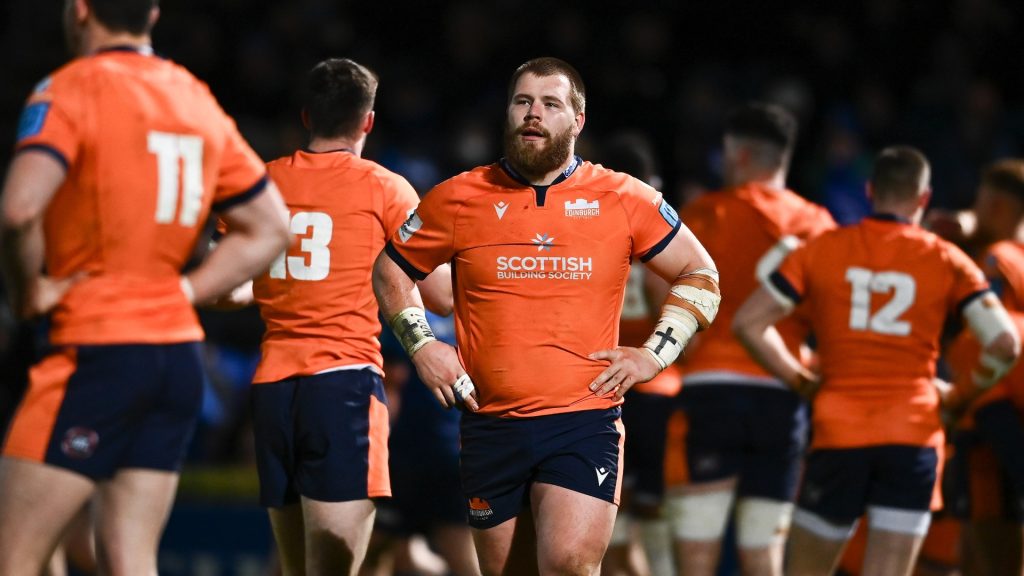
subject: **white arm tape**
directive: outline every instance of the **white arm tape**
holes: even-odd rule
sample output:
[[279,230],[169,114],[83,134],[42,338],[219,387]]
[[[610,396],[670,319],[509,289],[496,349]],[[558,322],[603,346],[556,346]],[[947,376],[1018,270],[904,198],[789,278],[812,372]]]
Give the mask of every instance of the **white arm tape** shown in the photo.
[[[686,284],[676,284],[671,287],[671,294],[682,300],[690,303],[701,312],[709,324],[713,322],[716,316],[721,300],[721,296],[704,288],[700,288]],[[715,278],[717,282],[717,273],[715,273]],[[698,272],[701,274],[707,274],[704,272]]]
[[778,268],[788,255],[799,246],[799,241],[795,236],[788,235],[783,237],[766,252],[759,260],[755,268],[755,277],[763,283],[767,282],[770,275]]
[[980,359],[980,364],[989,370],[988,374],[976,370],[972,372],[972,382],[981,389],[986,389],[991,387],[997,383],[1015,364],[1014,359],[1006,360],[993,355],[987,352],[982,352]]
[[968,322],[970,328],[983,347],[987,346],[1004,332],[1014,333],[1015,329],[1014,323],[1005,309],[994,294],[989,292],[974,299],[965,307],[963,313]]
[[408,307],[397,314],[390,320],[390,326],[405,349],[410,358],[420,349],[428,343],[436,339],[426,319],[423,309],[416,307]]
[[663,308],[663,313],[657,324],[654,332],[643,346],[655,359],[663,370],[680,355],[689,340],[696,332],[698,328],[698,322],[692,313],[680,307],[666,304]]

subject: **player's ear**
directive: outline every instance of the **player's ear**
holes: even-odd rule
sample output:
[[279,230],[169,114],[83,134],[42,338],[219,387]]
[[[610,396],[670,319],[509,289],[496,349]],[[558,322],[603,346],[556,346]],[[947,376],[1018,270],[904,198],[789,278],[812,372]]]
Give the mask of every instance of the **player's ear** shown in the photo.
[[88,17],[92,8],[86,0],[73,0],[74,6],[75,21],[82,24]]
[[311,124],[309,114],[307,110],[303,108],[300,113],[300,115],[303,126],[307,131],[311,129]]
[[924,189],[918,197],[918,205],[921,209],[925,209],[928,205],[932,196],[932,191],[930,187]]
[[150,11],[148,18],[148,25],[147,30],[152,30],[159,18],[160,14],[160,9],[158,5],[154,4]]
[[362,130],[364,134],[369,134],[372,130],[374,125],[375,117],[375,111],[370,110],[367,114],[364,120],[364,124]]
[[580,112],[576,114],[575,123],[575,133],[574,135],[578,137],[582,130],[585,123],[585,112]]

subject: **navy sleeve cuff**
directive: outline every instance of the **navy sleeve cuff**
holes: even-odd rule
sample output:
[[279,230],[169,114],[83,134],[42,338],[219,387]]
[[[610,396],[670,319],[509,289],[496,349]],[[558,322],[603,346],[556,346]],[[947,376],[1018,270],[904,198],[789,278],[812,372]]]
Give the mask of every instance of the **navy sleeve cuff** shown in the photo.
[[651,260],[665,249],[676,235],[681,228],[681,221],[678,219],[672,230],[659,242],[640,257],[641,262],[645,263]]
[[970,294],[964,298],[957,304],[956,308],[958,315],[962,315],[965,308],[969,305],[976,299],[982,297],[991,292],[989,289],[983,289]]
[[215,202],[212,206],[212,210],[218,212],[223,212],[235,206],[248,202],[265,191],[269,182],[269,178],[265,173],[255,184],[245,191],[239,194],[218,202]]
[[779,271],[774,271],[769,277],[769,281],[779,292],[787,297],[795,304],[799,303],[802,299],[802,297],[785,277]]
[[16,154],[28,151],[38,151],[48,154],[62,164],[65,170],[69,170],[69,163],[64,154],[52,146],[45,144],[28,144],[17,149]]
[[388,255],[409,277],[415,281],[423,281],[429,274],[419,270],[409,262],[394,248],[393,244],[389,241],[385,247],[385,251]]

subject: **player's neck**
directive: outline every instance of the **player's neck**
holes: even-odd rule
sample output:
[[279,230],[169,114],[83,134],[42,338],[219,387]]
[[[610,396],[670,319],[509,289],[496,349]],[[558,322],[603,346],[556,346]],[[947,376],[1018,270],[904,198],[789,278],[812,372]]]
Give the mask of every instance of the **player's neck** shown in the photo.
[[750,185],[755,185],[774,190],[782,190],[786,189],[786,172],[783,170],[777,170],[769,173],[761,172],[737,173],[728,178],[728,182],[731,187],[738,187]]
[[353,140],[349,138],[327,138],[313,137],[305,148],[309,151],[316,153],[323,153],[339,151],[344,151],[349,152],[356,156],[360,156],[366,139]]
[[140,49],[147,48],[151,45],[151,38],[149,34],[138,35],[122,32],[111,32],[100,26],[94,26],[83,36],[80,54],[89,55],[107,49],[117,47],[132,47]]

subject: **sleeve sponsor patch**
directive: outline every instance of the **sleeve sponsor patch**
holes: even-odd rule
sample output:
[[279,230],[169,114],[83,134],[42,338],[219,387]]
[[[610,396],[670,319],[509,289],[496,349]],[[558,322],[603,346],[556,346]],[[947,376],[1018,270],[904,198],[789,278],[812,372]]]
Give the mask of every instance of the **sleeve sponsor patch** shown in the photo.
[[37,135],[41,131],[50,108],[50,102],[37,102],[28,105],[24,108],[18,123],[17,136],[18,141]]
[[422,226],[422,222],[417,213],[414,210],[412,213],[399,230],[399,238],[404,243],[408,241]]
[[662,216],[671,227],[675,227],[679,222],[679,216],[671,204],[663,198],[659,206],[659,211]]

